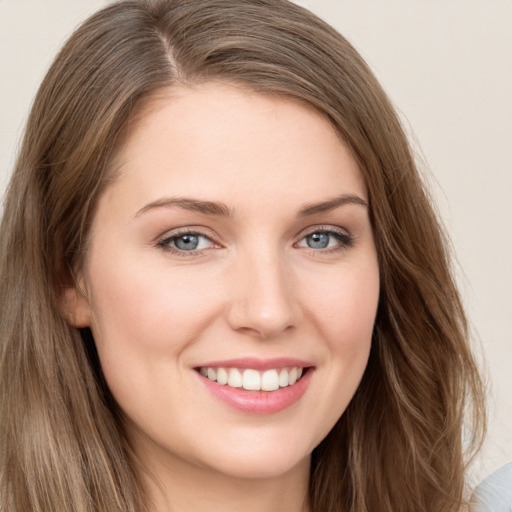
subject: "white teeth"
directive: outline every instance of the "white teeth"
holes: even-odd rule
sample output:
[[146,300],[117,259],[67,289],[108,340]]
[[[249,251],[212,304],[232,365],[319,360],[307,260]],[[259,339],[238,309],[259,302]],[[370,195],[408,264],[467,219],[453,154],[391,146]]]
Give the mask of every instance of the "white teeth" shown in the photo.
[[277,369],[272,369],[261,372],[254,369],[246,369],[241,371],[236,368],[227,368],[201,367],[198,372],[204,377],[221,385],[227,385],[231,387],[238,388],[242,387],[247,390],[256,391],[260,390],[267,391],[272,391],[292,385],[303,375],[303,368],[296,367]]
[[227,371],[223,368],[218,368],[217,373],[217,382],[222,385],[224,385],[228,383],[228,375]]
[[217,375],[216,370],[212,368],[208,368],[207,373],[208,379],[214,381],[217,379]]
[[261,378],[259,373],[257,370],[247,369],[243,371],[243,388],[247,390],[261,390]]
[[289,385],[289,374],[287,369],[285,368],[283,369],[282,369],[280,374],[279,377],[279,383],[280,387],[285,387]]
[[261,390],[266,391],[273,391],[279,388],[279,379],[277,370],[268,370],[263,373],[261,377]]
[[228,385],[231,387],[237,388],[242,387],[243,380],[242,379],[242,374],[236,369],[230,369],[229,372],[228,381]]

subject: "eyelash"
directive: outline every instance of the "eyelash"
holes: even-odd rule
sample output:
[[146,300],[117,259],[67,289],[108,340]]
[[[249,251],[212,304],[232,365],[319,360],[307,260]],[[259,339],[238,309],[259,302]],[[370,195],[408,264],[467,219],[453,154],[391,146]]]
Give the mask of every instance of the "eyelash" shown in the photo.
[[321,249],[309,248],[308,249],[315,252],[320,252],[323,254],[329,254],[345,250],[351,248],[354,244],[354,238],[344,231],[334,228],[331,226],[315,226],[315,228],[304,234],[299,241],[299,242],[305,239],[305,238],[314,234],[325,234],[336,239],[340,243],[333,247]]
[[178,256],[187,257],[196,257],[202,255],[202,249],[197,250],[197,249],[187,251],[171,246],[172,242],[177,240],[187,235],[190,236],[195,236],[209,240],[212,244],[220,247],[213,239],[210,235],[200,231],[186,228],[176,230],[172,235],[168,236],[157,242],[157,246],[163,250]]
[[[171,235],[164,238],[157,242],[157,247],[167,252],[184,257],[194,257],[201,256],[204,249],[195,249],[188,251],[173,247],[171,244],[175,241],[187,235],[208,239],[214,245],[221,246],[215,242],[211,236],[203,232],[187,228],[183,228],[178,230]],[[348,249],[354,245],[354,238],[350,235],[343,231],[335,229],[331,226],[318,226],[310,231],[302,235],[299,241],[294,244],[294,246],[309,236],[316,234],[325,234],[336,239],[340,244],[329,248],[318,249],[307,247],[310,251],[328,254]]]

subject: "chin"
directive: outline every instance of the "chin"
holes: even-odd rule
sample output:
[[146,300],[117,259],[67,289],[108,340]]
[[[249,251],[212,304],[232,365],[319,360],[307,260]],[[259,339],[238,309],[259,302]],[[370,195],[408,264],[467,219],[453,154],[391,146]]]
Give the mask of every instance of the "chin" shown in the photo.
[[285,454],[279,454],[267,455],[255,454],[251,457],[241,457],[240,455],[232,457],[227,457],[211,468],[216,471],[230,477],[240,479],[275,479],[304,468],[308,468],[308,474],[309,469],[311,454],[308,454],[301,458]]
[[209,453],[208,461],[204,460],[209,467],[215,471],[234,478],[249,479],[269,479],[276,478],[297,470],[307,468],[309,474],[309,469],[312,447],[306,446],[302,443],[296,444],[291,440],[281,442],[266,443],[260,439],[249,441],[231,443],[223,449],[219,445],[214,453]]

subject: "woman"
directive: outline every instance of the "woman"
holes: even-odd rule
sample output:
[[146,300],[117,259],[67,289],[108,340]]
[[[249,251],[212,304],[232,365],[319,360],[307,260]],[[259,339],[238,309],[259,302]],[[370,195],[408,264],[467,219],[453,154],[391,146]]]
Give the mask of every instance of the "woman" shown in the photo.
[[[478,445],[484,428],[481,383],[467,343],[466,321],[452,277],[443,237],[396,113],[368,67],[345,39],[306,10],[282,0],[154,1],[120,1],[87,20],[64,46],[38,91],[7,197],[1,232],[2,347],[1,392],[2,507],[7,510],[158,511],[195,509],[309,511],[455,511],[465,508],[464,469],[467,455]],[[463,453],[462,424],[466,412],[472,445]]]

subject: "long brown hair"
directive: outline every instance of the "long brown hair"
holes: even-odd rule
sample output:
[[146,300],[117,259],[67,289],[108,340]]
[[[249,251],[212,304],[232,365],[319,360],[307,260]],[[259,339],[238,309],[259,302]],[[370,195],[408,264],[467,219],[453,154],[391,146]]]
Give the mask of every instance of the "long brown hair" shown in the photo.
[[60,306],[62,287],[72,285],[71,269],[80,267],[95,206],[103,188],[115,178],[110,159],[144,101],[165,88],[214,80],[240,83],[257,92],[284,95],[312,106],[329,120],[352,151],[365,178],[380,267],[381,293],[370,359],[360,387],[345,413],[313,454],[309,501],[313,512],[435,512],[460,510],[463,503],[465,461],[462,438],[463,419],[467,416],[474,446],[484,429],[481,383],[468,343],[467,323],[451,272],[446,243],[397,116],[385,93],[359,54],[340,34],[303,8],[283,0],[127,0],[110,5],[86,21],[63,47],[40,87],[28,121],[17,164],[8,190],[0,234],[0,337],[0,500],[2,511],[140,512],[148,509],[115,403],[103,381],[90,332],[70,327]]

